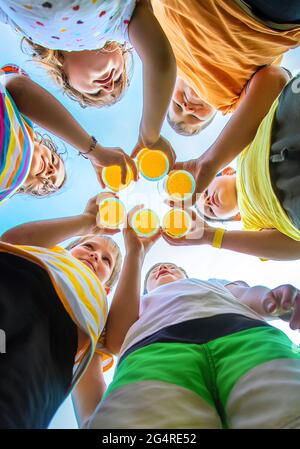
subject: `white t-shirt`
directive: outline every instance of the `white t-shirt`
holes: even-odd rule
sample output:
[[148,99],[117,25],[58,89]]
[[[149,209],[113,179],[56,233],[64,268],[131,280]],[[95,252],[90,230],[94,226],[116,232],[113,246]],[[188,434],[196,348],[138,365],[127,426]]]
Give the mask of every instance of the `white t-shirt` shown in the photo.
[[132,325],[127,334],[120,353],[120,357],[132,346],[145,338],[166,327],[186,321],[194,319],[205,318],[217,315],[229,313],[236,313],[254,319],[264,321],[264,319],[250,308],[237,300],[225,286],[230,281],[211,279],[206,281],[190,278],[170,283],[159,287],[153,290],[148,294],[142,296],[140,310],[140,318]]
[[16,30],[35,43],[47,48],[71,51],[93,50],[102,48],[109,39],[121,42],[128,40],[128,26],[136,5],[136,0],[51,0],[47,1],[37,0],[0,0],[0,21],[9,24]]

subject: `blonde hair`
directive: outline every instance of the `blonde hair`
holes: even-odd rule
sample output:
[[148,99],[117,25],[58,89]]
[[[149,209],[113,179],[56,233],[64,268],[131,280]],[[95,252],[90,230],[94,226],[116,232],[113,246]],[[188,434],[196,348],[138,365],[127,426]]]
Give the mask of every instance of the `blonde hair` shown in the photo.
[[[92,94],[80,92],[70,85],[68,78],[63,69],[63,56],[61,51],[50,49],[34,43],[25,37],[23,37],[21,47],[23,51],[31,56],[34,61],[38,63],[46,69],[53,80],[64,92],[69,98],[79,103],[82,108],[91,107],[99,107],[108,106],[114,104],[120,100],[124,94],[130,82],[132,62],[132,55],[131,48],[128,47],[126,43],[122,44],[114,41],[108,41],[100,51],[112,52],[118,47],[121,49],[124,60],[124,68],[121,79],[114,91],[109,97],[101,94]],[[28,51],[24,51],[24,43],[26,44]]]
[[[115,241],[110,237],[101,235],[98,235],[99,238],[109,242],[116,253],[116,258],[114,267],[111,275],[105,285],[110,288],[114,286],[118,279],[121,270],[122,262],[122,255],[119,247]],[[69,251],[82,243],[87,240],[93,238],[97,237],[97,235],[93,234],[88,234],[86,235],[78,238],[72,241],[65,249]]]
[[[17,193],[28,194],[32,196],[39,197],[44,197],[53,194],[59,190],[65,185],[67,177],[66,172],[64,178],[60,186],[58,188],[47,180],[45,180],[41,189],[35,190],[34,188],[21,186]],[[48,134],[41,134],[39,131],[35,130],[34,133],[35,140],[39,145],[43,145],[47,147],[51,152],[56,154],[64,165],[64,159],[60,156],[64,153],[60,152],[56,144]]]

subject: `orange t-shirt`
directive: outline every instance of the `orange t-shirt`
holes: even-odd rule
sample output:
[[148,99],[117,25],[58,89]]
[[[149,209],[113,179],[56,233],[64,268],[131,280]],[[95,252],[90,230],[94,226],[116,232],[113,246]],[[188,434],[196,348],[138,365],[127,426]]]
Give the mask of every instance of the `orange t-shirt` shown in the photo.
[[299,45],[300,41],[300,27],[286,31],[280,31],[270,28],[256,20],[244,11],[232,0],[151,0],[153,11],[161,25],[172,46],[178,64],[178,75],[183,79],[188,82],[201,98],[224,114],[235,111],[244,88],[254,73],[263,66],[270,64],[279,63],[284,52]]

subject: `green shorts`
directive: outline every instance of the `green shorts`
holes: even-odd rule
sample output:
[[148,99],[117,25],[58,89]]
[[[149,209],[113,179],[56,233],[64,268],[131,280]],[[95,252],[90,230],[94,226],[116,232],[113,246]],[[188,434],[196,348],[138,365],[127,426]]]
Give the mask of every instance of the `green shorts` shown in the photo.
[[194,344],[168,341],[149,344],[132,352],[122,360],[115,373],[114,379],[89,423],[90,428],[174,429],[179,428],[300,428],[300,348],[292,343],[283,332],[271,326],[262,326],[241,331],[215,339],[204,344]]

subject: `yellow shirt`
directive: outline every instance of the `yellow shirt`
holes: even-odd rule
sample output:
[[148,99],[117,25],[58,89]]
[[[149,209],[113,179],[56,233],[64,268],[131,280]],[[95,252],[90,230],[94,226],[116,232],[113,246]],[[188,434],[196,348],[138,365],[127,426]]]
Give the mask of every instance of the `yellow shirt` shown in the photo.
[[103,361],[103,371],[109,369],[113,363],[113,357],[107,353],[103,344],[104,335],[103,332],[108,313],[108,309],[106,295],[100,282],[91,269],[74,257],[66,250],[60,247],[56,246],[50,249],[33,246],[21,246],[0,242],[0,252],[5,252],[17,255],[37,264],[46,270],[57,294],[67,312],[79,329],[84,337],[80,339],[80,345],[74,363],[72,387],[77,383],[90,361],[95,352],[101,354]]
[[237,168],[237,178],[238,204],[244,229],[253,231],[276,228],[280,232],[297,241],[300,241],[300,230],[295,227],[282,207],[273,190],[270,176],[269,163],[273,122],[279,102],[279,96],[273,104],[269,112],[262,122],[253,141],[241,154],[238,159]]
[[161,25],[172,46],[178,64],[178,75],[190,84],[191,86],[202,99],[225,114],[234,111],[238,105],[244,88],[254,73],[263,66],[274,63],[279,63],[284,52],[299,45],[300,41],[300,27],[286,31],[280,31],[270,28],[251,17],[232,0],[151,0],[154,13]]

